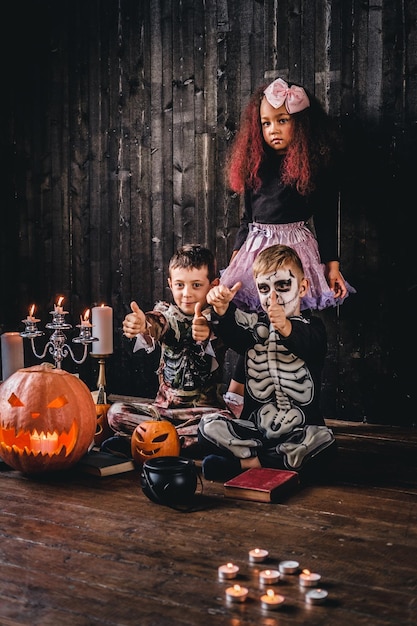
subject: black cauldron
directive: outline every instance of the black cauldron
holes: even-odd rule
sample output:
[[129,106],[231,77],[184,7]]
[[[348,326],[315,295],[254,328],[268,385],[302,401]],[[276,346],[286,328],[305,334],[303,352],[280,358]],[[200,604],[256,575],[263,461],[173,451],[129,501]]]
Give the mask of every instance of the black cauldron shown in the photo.
[[189,504],[195,493],[197,485],[197,469],[193,460],[177,456],[162,456],[148,460],[143,464],[140,479],[142,490],[147,497],[154,502],[171,506],[182,505]]

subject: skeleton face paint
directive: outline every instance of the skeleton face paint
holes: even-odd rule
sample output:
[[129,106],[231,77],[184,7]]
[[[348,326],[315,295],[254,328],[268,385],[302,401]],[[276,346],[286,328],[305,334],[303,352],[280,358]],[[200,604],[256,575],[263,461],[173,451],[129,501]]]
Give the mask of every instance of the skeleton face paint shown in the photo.
[[271,295],[272,291],[276,291],[278,303],[284,306],[286,317],[297,314],[297,309],[299,301],[299,288],[297,279],[290,269],[281,268],[269,274],[256,276],[256,281],[260,302],[263,309],[267,312],[271,302]]

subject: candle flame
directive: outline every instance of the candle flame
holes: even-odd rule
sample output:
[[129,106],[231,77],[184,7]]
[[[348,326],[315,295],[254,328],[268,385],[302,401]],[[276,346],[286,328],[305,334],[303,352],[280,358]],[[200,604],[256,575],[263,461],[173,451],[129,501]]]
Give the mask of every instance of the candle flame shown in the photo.
[[35,309],[35,304],[34,304],[30,307],[29,312],[29,316],[32,317],[33,317]]
[[64,296],[60,296],[57,303],[57,306],[62,306],[63,300],[64,300]]
[[233,587],[233,589],[237,592],[241,590],[241,589],[240,585],[236,584]]
[[309,576],[311,572],[307,569],[304,569],[302,572],[303,574],[308,576],[308,574]]
[[87,309],[84,313],[84,321],[88,321],[90,316],[90,309]]
[[228,564],[227,562],[227,567],[229,568],[233,568],[233,563],[229,562]]
[[267,592],[266,591],[268,597],[272,599],[275,597],[275,593],[274,590],[270,589],[268,589]]
[[268,576],[271,574],[270,570],[265,570],[265,575]]

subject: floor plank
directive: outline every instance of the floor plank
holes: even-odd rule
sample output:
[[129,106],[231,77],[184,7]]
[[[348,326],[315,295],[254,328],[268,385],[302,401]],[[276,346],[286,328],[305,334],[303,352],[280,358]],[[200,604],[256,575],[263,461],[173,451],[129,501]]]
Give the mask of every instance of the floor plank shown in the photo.
[[[192,512],[183,513],[151,502],[140,488],[139,469],[122,475],[99,478],[72,471],[35,478],[10,470],[0,472],[0,626],[211,626],[282,626],[297,624],[351,626],[414,626],[417,622],[417,437],[415,431],[370,425],[330,422],[339,445],[339,461],[335,474],[322,484],[303,486],[283,504],[265,504],[225,498],[222,485],[203,480],[197,491]],[[287,598],[281,611],[265,613],[260,607],[259,569],[276,568],[283,559],[295,559],[304,567],[322,574],[322,585],[330,593],[326,605],[308,606],[296,576],[286,576],[275,588]],[[217,566],[230,560],[240,565],[239,583],[249,587],[249,600],[241,605],[230,605],[224,600],[227,583],[217,580]],[[257,546],[270,550],[267,564],[248,564],[248,550]]]

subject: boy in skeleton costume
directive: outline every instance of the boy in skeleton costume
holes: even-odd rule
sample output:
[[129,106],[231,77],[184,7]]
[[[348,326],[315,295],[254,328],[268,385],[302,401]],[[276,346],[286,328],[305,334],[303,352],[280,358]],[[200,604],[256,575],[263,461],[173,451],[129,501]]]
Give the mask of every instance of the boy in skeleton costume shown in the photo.
[[263,313],[246,313],[237,309],[232,300],[242,284],[237,282],[231,289],[223,285],[215,285],[206,297],[213,308],[212,321],[215,332],[231,348],[244,356],[246,374],[244,404],[240,418],[235,419],[216,413],[203,416],[198,428],[199,441],[210,454],[203,460],[203,475],[210,480],[226,480],[248,468],[262,466],[301,471],[308,466],[308,472],[325,465],[334,454],[336,445],[332,431],[326,427],[320,408],[321,374],[327,349],[326,329],[320,318],[304,317],[300,314],[300,301],[309,286],[304,275],[301,260],[292,248],[279,244],[263,250],[255,259],[253,270]]
[[109,409],[107,416],[110,427],[117,433],[118,437],[105,441],[102,447],[106,450],[130,453],[130,438],[137,425],[142,421],[161,418],[170,420],[175,424],[184,448],[197,442],[197,424],[202,414],[216,410],[229,416],[222,395],[223,364],[226,348],[222,341],[213,335],[209,321],[211,310],[206,301],[207,292],[219,282],[214,256],[208,249],[196,244],[188,244],[179,249],[170,260],[168,282],[175,303],[158,302],[152,311],[144,313],[135,301],[131,303],[132,312],[125,317],[123,324],[124,335],[131,339],[135,339],[134,350],[145,349],[148,353],[153,351],[157,343],[162,347],[158,373],[159,387],[156,399],[153,404],[133,403],[115,403]]

